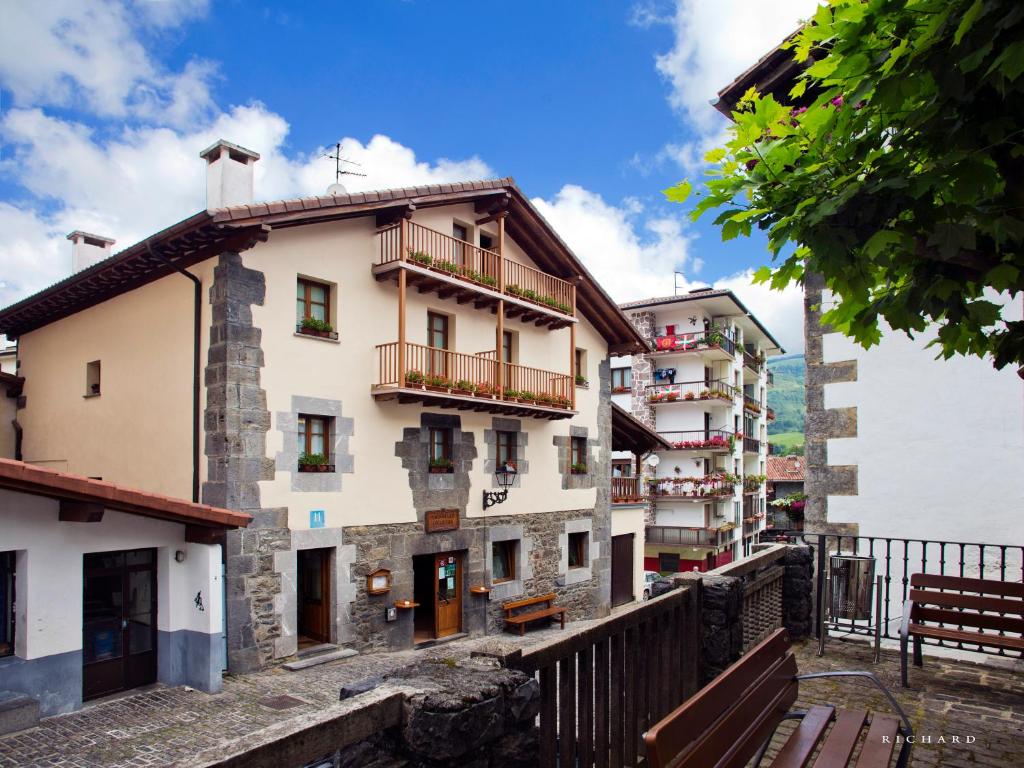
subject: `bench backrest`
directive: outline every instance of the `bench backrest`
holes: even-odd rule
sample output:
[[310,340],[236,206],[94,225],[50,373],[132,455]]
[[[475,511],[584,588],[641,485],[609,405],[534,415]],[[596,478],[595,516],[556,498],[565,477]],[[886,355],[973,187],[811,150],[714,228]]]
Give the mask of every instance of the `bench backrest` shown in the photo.
[[644,735],[648,764],[652,768],[739,768],[746,765],[771,734],[797,699],[796,661],[783,628],[770,635],[727,669],[710,684],[660,721]]
[[982,579],[917,573],[911,576],[911,588],[907,596],[913,603],[910,616],[911,622],[918,623],[927,622],[1020,634],[1024,634],[1024,584]]
[[510,611],[542,603],[552,603],[556,598],[555,592],[547,594],[504,603],[502,607],[506,611]]

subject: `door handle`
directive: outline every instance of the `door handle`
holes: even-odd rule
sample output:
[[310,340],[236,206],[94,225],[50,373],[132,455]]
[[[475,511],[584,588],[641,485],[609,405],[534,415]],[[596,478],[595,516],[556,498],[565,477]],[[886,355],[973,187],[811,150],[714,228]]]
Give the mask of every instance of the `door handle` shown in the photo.
[[128,620],[124,617],[121,621],[121,629],[123,630],[127,629],[128,625]]

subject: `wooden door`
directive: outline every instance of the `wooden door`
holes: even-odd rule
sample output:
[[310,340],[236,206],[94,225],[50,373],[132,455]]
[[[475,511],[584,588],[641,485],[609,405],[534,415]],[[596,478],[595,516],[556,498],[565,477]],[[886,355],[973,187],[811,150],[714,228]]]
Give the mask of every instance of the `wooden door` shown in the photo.
[[136,550],[84,554],[83,559],[83,701],[156,681],[157,658],[156,633],[157,608],[156,596],[156,549]]
[[436,574],[435,621],[435,636],[439,638],[458,633],[461,629],[462,607],[461,593],[462,589],[461,559],[458,553],[449,552],[437,554],[434,558]]
[[630,533],[612,537],[612,567],[611,602],[613,607],[633,601],[635,597],[633,591],[634,534]]
[[302,638],[323,643],[330,642],[330,575],[329,549],[316,549],[312,550],[301,550],[297,553],[298,573],[298,633]]

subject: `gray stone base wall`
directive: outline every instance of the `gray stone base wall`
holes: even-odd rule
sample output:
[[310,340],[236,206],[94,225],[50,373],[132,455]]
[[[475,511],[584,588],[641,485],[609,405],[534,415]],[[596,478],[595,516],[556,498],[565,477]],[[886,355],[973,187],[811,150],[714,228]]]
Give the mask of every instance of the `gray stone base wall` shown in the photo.
[[[502,602],[553,592],[557,595],[557,604],[567,608],[569,620],[588,619],[607,614],[608,608],[596,566],[608,559],[607,544],[592,532],[589,578],[574,583],[564,567],[564,539],[568,530],[576,530],[581,521],[592,527],[595,513],[593,509],[461,519],[459,531],[426,534],[422,523],[345,527],[343,540],[356,548],[351,570],[355,588],[355,600],[351,608],[352,643],[363,650],[394,650],[413,646],[414,610],[399,610],[396,622],[385,621],[385,610],[397,601],[414,598],[413,556],[453,551],[463,553],[463,580],[462,599],[463,631],[474,635],[504,631]],[[511,590],[504,584],[497,585],[490,598],[471,594],[470,587],[490,585],[490,542],[508,538],[509,532],[522,530],[519,548],[523,556]],[[384,595],[369,595],[366,590],[366,576],[381,567],[392,572],[392,590]]]
[[82,706],[83,661],[81,649],[26,660],[16,656],[0,657],[0,689],[26,694],[38,700],[40,713],[44,717],[74,711]]

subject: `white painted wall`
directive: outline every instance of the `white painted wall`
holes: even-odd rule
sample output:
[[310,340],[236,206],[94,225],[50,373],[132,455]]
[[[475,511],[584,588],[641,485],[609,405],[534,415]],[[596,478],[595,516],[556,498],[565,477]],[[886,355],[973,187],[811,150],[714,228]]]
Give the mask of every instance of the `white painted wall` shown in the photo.
[[1010,367],[998,372],[984,360],[959,358],[936,362],[934,349],[924,349],[930,334],[911,342],[904,334],[885,331],[881,344],[866,351],[838,333],[823,337],[824,362],[857,360],[857,381],[825,385],[825,408],[857,407],[857,437],[828,440],[828,461],[830,465],[858,465],[858,496],[829,496],[829,522],[858,523],[861,535],[972,542],[1024,544],[1024,383]]
[[[157,628],[162,631],[192,630],[209,634],[220,633],[222,624],[220,546],[184,543],[184,525],[108,510],[100,523],[58,522],[58,501],[0,488],[0,549],[17,551],[17,581],[16,654],[24,660],[81,649],[82,638],[83,553],[157,547]],[[197,592],[202,591],[205,611],[199,611],[193,602]],[[174,562],[175,550],[186,551],[184,563]]]
[[643,566],[645,533],[644,510],[643,506],[613,506],[611,520],[611,536],[615,536],[634,533],[633,564],[633,593],[636,600],[642,600],[644,581]]

